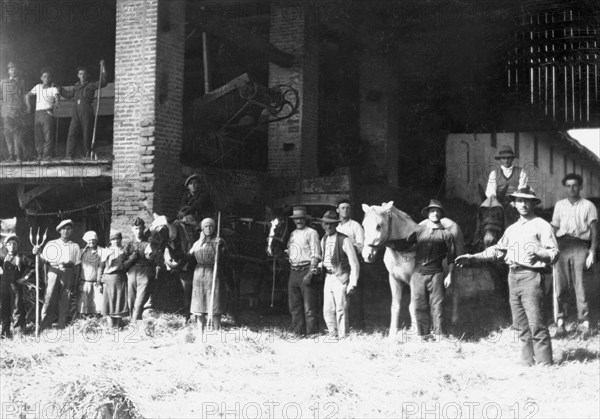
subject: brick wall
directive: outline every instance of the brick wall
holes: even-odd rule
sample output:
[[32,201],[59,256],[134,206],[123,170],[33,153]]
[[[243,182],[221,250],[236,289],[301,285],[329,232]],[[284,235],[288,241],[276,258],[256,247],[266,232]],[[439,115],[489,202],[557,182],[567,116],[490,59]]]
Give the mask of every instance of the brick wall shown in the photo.
[[172,181],[180,176],[181,168],[178,164],[182,138],[182,103],[183,91],[185,2],[181,0],[121,0],[117,5],[115,76],[116,89],[114,127],[114,146],[112,212],[112,228],[129,231],[130,220],[138,215],[150,222],[149,212],[172,213],[177,209],[174,205],[177,189],[172,187]]
[[399,111],[397,82],[392,69],[384,57],[366,53],[361,56],[360,63],[360,128],[361,138],[369,144],[367,167],[371,168],[375,176],[385,179],[389,185],[398,186],[398,155]]
[[269,174],[290,177],[314,177],[318,175],[317,157],[318,135],[318,56],[319,52],[318,41],[318,27],[313,14],[309,13],[306,6],[301,6],[297,3],[283,2],[272,3],[270,26],[270,42],[278,48],[295,56],[295,64],[290,68],[283,68],[271,63],[269,67],[269,85],[289,84],[298,90],[300,97],[299,113],[291,118],[269,126],[269,146],[268,150],[269,166]]

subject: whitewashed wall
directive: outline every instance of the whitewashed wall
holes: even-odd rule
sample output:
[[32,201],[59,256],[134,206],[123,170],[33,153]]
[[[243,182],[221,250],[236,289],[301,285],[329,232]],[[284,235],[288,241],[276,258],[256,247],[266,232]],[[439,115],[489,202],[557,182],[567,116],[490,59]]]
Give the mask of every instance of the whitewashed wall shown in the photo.
[[[446,144],[446,161],[447,169],[446,196],[450,198],[459,198],[471,203],[481,203],[477,185],[479,184],[485,189],[490,171],[499,164],[494,158],[502,145],[509,145],[516,151],[517,157],[514,163],[528,172],[530,185],[541,199],[543,208],[553,207],[556,201],[565,197],[562,179],[566,173],[576,172],[584,177],[583,197],[600,197],[600,164],[587,159],[565,140],[556,141],[556,134],[552,132],[496,133],[496,146],[492,146],[492,133],[474,134],[449,134]],[[537,136],[538,142],[538,157],[536,162],[534,158],[534,143]],[[518,147],[515,146],[515,139],[518,135]],[[552,147],[552,162],[550,156]]]

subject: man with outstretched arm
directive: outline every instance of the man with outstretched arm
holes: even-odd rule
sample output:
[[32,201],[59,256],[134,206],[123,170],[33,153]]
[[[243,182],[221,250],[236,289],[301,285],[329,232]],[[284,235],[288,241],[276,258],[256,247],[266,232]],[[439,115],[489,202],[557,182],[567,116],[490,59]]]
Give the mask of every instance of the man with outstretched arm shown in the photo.
[[520,215],[519,219],[507,229],[498,243],[479,253],[460,256],[456,260],[457,266],[464,266],[472,260],[483,261],[495,261],[501,259],[509,265],[510,271],[508,276],[510,303],[514,325],[518,329],[521,342],[521,364],[528,366],[538,363],[548,365],[553,364],[551,339],[544,317],[544,278],[550,271],[550,266],[557,261],[559,254],[556,238],[551,225],[534,213],[534,206],[542,202],[530,187],[526,186],[509,195]]

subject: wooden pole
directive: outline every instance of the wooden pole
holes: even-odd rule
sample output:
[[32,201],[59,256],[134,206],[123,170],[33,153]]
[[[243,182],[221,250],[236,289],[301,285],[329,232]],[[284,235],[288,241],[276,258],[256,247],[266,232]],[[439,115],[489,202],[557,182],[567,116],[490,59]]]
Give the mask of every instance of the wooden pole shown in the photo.
[[102,81],[102,77],[104,70],[103,61],[100,61],[100,71],[98,85],[96,111],[94,119],[94,123],[92,140],[90,154],[90,158],[93,160],[97,160],[97,157],[94,151],[93,152],[96,139],[97,126],[99,110],[101,95]]
[[275,290],[276,274],[276,258],[277,257],[273,256],[273,275],[272,288],[271,299],[271,303],[270,307],[273,308],[274,306],[274,294]]
[[36,301],[35,308],[36,312],[35,319],[35,335],[37,339],[39,336],[39,323],[40,325],[39,316],[39,289],[40,285],[39,270],[39,254],[36,254],[35,266],[36,272]]
[[216,283],[218,267],[219,251],[220,234],[221,214],[222,213],[218,212],[217,231],[215,257],[214,265],[212,282],[211,287],[211,294],[209,308],[209,316],[207,326],[214,326],[213,318],[214,310],[214,303]]
[[204,79],[205,95],[211,91],[210,68],[209,58],[208,43],[208,36],[206,32],[202,32],[203,52],[203,65]]

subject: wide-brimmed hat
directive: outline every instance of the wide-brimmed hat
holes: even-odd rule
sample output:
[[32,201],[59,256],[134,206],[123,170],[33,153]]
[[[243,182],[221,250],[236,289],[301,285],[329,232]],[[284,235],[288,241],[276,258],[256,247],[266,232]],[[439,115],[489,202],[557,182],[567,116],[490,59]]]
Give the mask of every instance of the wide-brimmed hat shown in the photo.
[[202,179],[200,175],[196,174],[192,174],[185,180],[184,185],[186,187],[188,186],[191,181],[195,179],[196,180],[199,182],[201,182]]
[[541,199],[538,198],[533,190],[530,186],[525,186],[527,187],[517,189],[517,191],[516,191],[509,195],[509,196],[512,201],[516,200],[516,198],[521,198],[533,200],[535,203],[534,205],[541,203]]
[[293,206],[292,215],[288,218],[294,219],[307,218],[307,210],[305,206],[295,206],[294,208]]
[[20,246],[20,240],[16,235],[12,234],[8,236],[7,236],[5,240],[5,244],[8,244],[9,241],[16,241],[18,246],[19,244]]
[[432,208],[437,208],[441,209],[443,214],[445,214],[445,210],[439,200],[433,199],[431,199],[429,205],[424,208],[421,210],[421,214],[426,218],[428,217],[429,210]]
[[11,61],[7,64],[7,68],[14,68],[19,66],[15,63],[16,62]]
[[498,160],[502,158],[515,158],[516,156],[512,148],[513,147],[511,147],[507,145],[504,145],[500,147],[497,157],[496,155],[494,159]]
[[328,223],[339,223],[339,215],[336,211],[332,210],[328,210],[320,220],[323,222]]
[[71,219],[68,219],[64,220],[57,225],[56,230],[58,232],[60,232],[61,229],[68,225],[69,225],[73,226],[73,222]]

